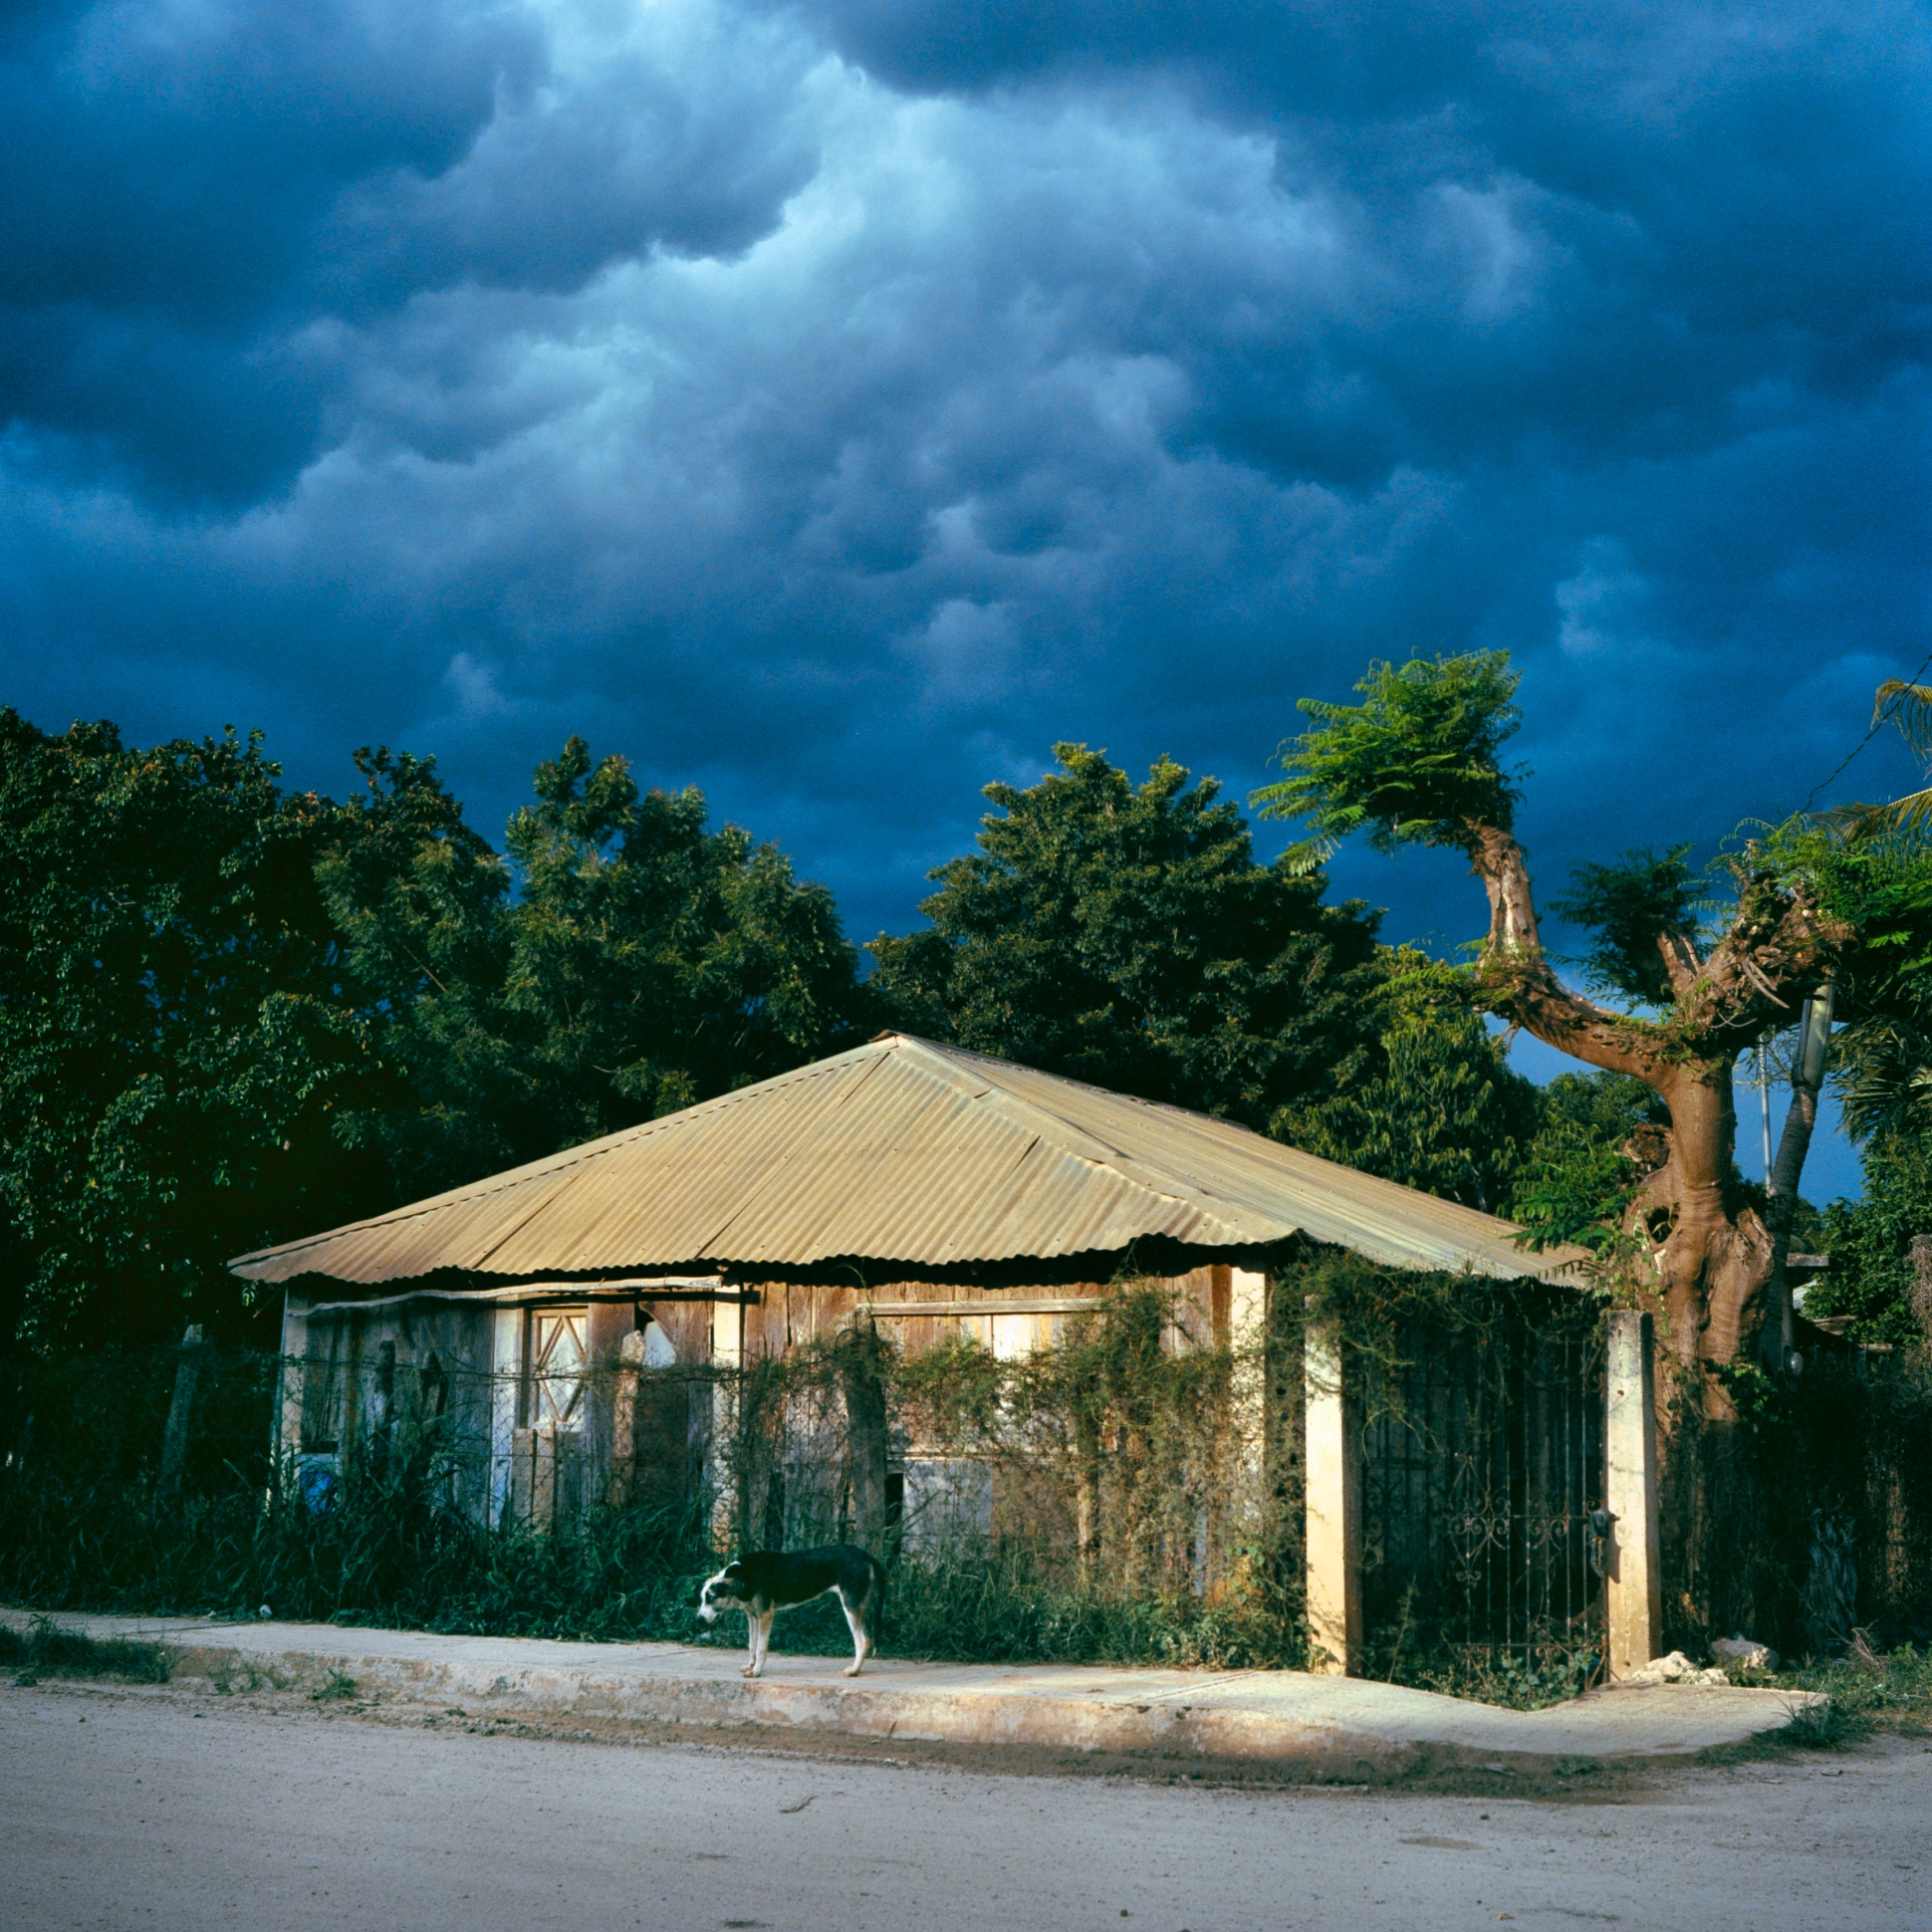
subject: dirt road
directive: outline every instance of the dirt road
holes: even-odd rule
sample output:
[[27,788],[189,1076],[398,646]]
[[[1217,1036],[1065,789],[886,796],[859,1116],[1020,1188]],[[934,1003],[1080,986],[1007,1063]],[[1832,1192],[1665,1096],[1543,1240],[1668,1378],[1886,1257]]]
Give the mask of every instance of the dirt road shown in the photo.
[[1850,1754],[1674,1773],[1614,1803],[1563,1803],[1341,1789],[1212,1790],[699,1748],[572,1743],[400,1726],[255,1702],[46,1685],[0,1688],[0,1928],[302,1932],[319,1927],[451,1928],[451,1932],[768,1927],[774,1932],[1077,1928],[1207,1932],[1615,1924],[1646,1928],[1932,1927],[1932,1747],[1897,1739]]

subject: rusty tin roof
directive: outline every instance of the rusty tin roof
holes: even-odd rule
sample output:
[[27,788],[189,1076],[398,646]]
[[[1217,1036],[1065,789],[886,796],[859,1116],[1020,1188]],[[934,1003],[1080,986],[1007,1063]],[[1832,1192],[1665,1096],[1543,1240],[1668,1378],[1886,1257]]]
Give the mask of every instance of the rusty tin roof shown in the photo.
[[1573,1281],[1578,1250],[1532,1254],[1515,1246],[1511,1223],[1319,1158],[1214,1117],[1133,1097],[905,1034],[887,1034],[864,1046],[686,1109],[363,1221],[236,1258],[233,1272],[266,1283],[313,1275],[372,1285],[452,1270],[511,1277],[674,1268],[802,1270],[845,1257],[930,1269],[1116,1251],[1149,1236],[1216,1251],[1266,1245],[1300,1234],[1399,1267]]

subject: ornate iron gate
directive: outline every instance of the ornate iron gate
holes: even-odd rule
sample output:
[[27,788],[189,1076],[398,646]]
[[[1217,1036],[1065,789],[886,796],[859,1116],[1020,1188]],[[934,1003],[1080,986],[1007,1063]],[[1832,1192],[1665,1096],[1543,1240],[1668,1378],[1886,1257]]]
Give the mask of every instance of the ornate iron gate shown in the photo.
[[1601,1646],[1602,1586],[1594,1558],[1591,1513],[1603,1500],[1603,1325],[1594,1303],[1573,1293],[1515,1290],[1495,1293],[1494,1319],[1468,1328],[1421,1321],[1403,1325],[1389,1359],[1362,1364],[1363,1610],[1370,1639],[1404,1628],[1415,1643],[1470,1647],[1531,1662]]

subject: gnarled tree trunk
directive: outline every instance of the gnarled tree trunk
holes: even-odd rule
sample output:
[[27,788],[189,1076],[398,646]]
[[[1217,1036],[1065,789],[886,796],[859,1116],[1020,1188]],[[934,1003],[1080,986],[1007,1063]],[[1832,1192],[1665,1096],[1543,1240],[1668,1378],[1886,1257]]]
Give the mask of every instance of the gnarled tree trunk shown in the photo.
[[1740,910],[1721,942],[1703,957],[1688,931],[1661,930],[1656,942],[1673,995],[1672,1008],[1655,1020],[1614,1013],[1562,985],[1544,952],[1524,852],[1508,830],[1479,826],[1470,832],[1468,853],[1489,894],[1492,924],[1480,967],[1480,998],[1490,1011],[1589,1065],[1636,1077],[1657,1091],[1670,1113],[1666,1158],[1639,1183],[1626,1228],[1647,1256],[1653,1282],[1645,1290],[1663,1318],[1668,1346],[1681,1366],[1733,1360],[1753,1345],[1766,1322],[1774,1259],[1774,1236],[1737,1188],[1733,1072],[1739,1053],[1776,1026],[1790,1022],[1848,938],[1803,894],[1747,872],[1740,877]]
[[1772,1252],[1771,1235],[1756,1210],[1736,1198],[1734,1174],[1736,1123],[1732,1089],[1732,1059],[1659,1069],[1649,1082],[1670,1108],[1669,1157],[1663,1166],[1644,1177],[1633,1200],[1625,1227],[1647,1246],[1667,1342],[1679,1360],[1728,1361],[1741,1353],[1765,1321]]

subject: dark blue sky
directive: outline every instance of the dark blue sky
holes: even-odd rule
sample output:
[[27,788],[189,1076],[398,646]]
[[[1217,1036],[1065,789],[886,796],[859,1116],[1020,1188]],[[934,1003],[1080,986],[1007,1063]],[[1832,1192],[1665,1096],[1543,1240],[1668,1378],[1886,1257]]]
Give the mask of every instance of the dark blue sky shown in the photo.
[[[969,843],[985,780],[1033,778],[1056,737],[1088,741],[1137,768],[1162,751],[1247,793],[1306,693],[1342,697],[1368,657],[1507,644],[1525,669],[1526,835],[1547,884],[1574,858],[1729,829],[1798,806],[1864,731],[1873,684],[1926,656],[1932,263],[1932,24],[1923,5],[1387,4],[665,0],[15,1],[0,17],[0,564],[7,699],[44,726],[109,714],[136,738],[259,724],[296,781],[341,790],[358,742],[430,750],[493,837],[536,762],[576,729],[661,784],[689,783],[836,887],[855,936],[913,923],[926,869]],[[1446,858],[1391,864],[1345,853],[1336,882],[1390,907],[1390,935],[1469,936],[1481,896]],[[1900,789],[1914,770],[1883,740],[1835,788],[1839,797]]]

